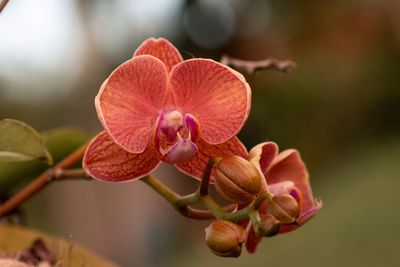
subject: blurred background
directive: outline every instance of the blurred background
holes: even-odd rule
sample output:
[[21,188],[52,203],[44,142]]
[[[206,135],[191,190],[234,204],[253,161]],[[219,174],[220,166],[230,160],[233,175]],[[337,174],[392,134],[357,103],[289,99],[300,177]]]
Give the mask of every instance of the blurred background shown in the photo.
[[[184,58],[209,57],[218,60],[224,54],[243,59],[257,60],[272,56],[281,59],[295,59],[300,66],[288,75],[272,71],[261,71],[246,77],[253,90],[252,113],[240,136],[248,148],[262,141],[271,140],[277,142],[281,149],[298,148],[308,166],[315,195],[322,198],[325,206],[316,217],[298,231],[263,240],[255,255],[245,253],[238,259],[218,258],[209,252],[203,240],[208,222],[194,221],[181,217],[161,198],[140,182],[114,185],[97,182],[64,182],[51,185],[25,205],[26,222],[31,226],[81,244],[123,266],[242,266],[246,264],[253,266],[400,266],[400,208],[396,206],[400,190],[400,2],[396,0],[287,1],[271,0],[138,0],[132,1],[80,0],[39,0],[33,1],[11,0],[0,16],[0,118],[12,118],[25,121],[40,131],[68,125],[94,134],[101,129],[94,107],[94,98],[101,84],[113,69],[130,57],[141,42],[149,37],[165,37],[178,47]],[[188,193],[196,189],[196,182],[179,174],[173,167],[163,166],[155,174],[180,193]]]

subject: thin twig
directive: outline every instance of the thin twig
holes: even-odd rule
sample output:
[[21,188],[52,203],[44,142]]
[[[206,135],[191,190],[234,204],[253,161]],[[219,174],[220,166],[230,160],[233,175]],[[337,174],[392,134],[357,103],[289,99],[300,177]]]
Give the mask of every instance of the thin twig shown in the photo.
[[201,197],[208,195],[208,189],[211,175],[212,169],[215,163],[217,163],[221,161],[221,158],[217,157],[212,157],[214,158],[210,158],[205,168],[201,182],[199,189],[200,198]]
[[0,3],[0,13],[1,13],[9,1],[10,0],[2,0]]
[[272,57],[262,60],[253,61],[238,59],[225,55],[221,57],[220,63],[231,67],[235,69],[240,70],[252,74],[258,70],[267,69],[276,70],[282,72],[287,73],[294,69],[297,65],[296,61],[290,60],[278,60]]
[[10,213],[22,203],[31,197],[36,193],[42,189],[47,185],[53,181],[57,179],[57,175],[61,175],[60,170],[66,169],[72,166],[81,160],[83,156],[88,144],[84,144],[76,150],[62,160],[53,167],[47,170],[37,177],[31,182],[0,206],[0,218],[1,218]]
[[78,168],[76,169],[54,169],[53,175],[53,179],[56,180],[67,180],[80,178],[87,179],[92,179],[87,173],[84,169]]

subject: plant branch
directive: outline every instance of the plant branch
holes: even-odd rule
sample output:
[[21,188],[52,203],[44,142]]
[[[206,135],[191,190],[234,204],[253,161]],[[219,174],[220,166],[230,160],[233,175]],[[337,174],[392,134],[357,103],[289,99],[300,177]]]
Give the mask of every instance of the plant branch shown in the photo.
[[76,168],[78,169],[54,169],[53,176],[54,177],[53,180],[70,180],[82,178],[83,179],[91,179],[91,177],[87,174],[85,170],[80,168]]
[[0,0],[1,1],[0,4],[0,14],[8,3],[10,1],[8,0]]
[[[0,205],[0,218],[4,217],[11,212],[21,204],[54,180],[72,178],[72,177],[67,176],[68,171],[64,170],[72,166],[77,162],[81,161],[88,144],[86,143],[70,154],[58,163],[53,167],[47,170],[37,177],[31,182],[5,202]],[[83,178],[81,171],[79,177],[74,176],[78,178]],[[74,175],[77,175],[76,170],[71,172],[75,172]]]
[[262,60],[253,61],[238,59],[225,55],[221,57],[220,63],[245,72],[252,74],[258,70],[267,69],[276,70],[285,73],[287,73],[294,69],[297,65],[296,61],[290,60],[278,60],[272,57]]

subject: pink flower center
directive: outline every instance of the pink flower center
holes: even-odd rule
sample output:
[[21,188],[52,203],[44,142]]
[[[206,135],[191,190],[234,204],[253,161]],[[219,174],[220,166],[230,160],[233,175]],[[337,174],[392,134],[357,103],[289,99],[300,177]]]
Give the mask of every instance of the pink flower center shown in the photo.
[[197,121],[191,114],[187,113],[184,115],[180,112],[176,110],[170,110],[168,111],[164,111],[159,117],[157,126],[155,139],[159,152],[163,155],[162,160],[173,164],[186,161],[194,157],[197,152],[197,147],[193,141],[199,136],[199,127]]

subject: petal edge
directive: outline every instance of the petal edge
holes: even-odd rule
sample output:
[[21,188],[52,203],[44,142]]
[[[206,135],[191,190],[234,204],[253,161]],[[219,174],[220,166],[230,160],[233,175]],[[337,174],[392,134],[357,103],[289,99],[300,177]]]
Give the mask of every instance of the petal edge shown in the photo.
[[154,147],[150,146],[142,153],[138,154],[129,153],[113,142],[112,138],[108,134],[107,132],[102,132],[93,139],[86,150],[83,160],[83,167],[90,176],[97,180],[109,182],[123,182],[135,180],[147,175],[157,167],[160,163],[160,157]]
[[165,65],[169,73],[173,67],[177,64],[183,61],[183,59],[181,55],[174,45],[173,45],[167,40],[163,38],[159,38],[157,39],[153,38],[149,38],[142,43],[137,49],[134,54],[134,56],[145,55],[150,55],[155,57],[161,60]]

